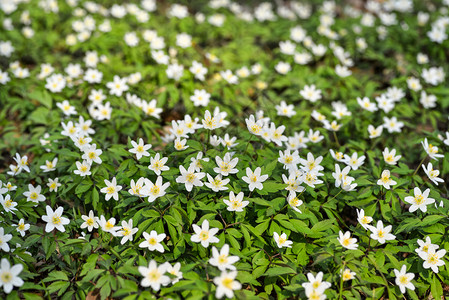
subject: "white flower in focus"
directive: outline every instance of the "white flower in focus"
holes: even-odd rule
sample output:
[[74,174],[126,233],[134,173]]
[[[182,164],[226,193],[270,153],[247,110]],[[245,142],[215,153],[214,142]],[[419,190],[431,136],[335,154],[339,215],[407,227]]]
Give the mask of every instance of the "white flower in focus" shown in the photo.
[[46,211],[47,215],[42,216],[42,220],[46,222],[47,222],[45,229],[46,232],[50,232],[54,230],[55,228],[61,232],[65,232],[65,231],[64,225],[68,225],[70,222],[69,218],[62,217],[63,209],[63,207],[58,207],[54,212],[51,207],[47,205],[46,207]]

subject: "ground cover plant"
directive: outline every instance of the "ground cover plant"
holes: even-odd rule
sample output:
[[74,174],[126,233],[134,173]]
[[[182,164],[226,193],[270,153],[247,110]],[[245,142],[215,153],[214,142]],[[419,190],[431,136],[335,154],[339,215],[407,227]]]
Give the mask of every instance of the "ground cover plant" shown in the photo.
[[5,299],[218,299],[442,299],[449,296],[448,174],[449,170],[449,87],[446,82],[448,50],[449,1],[411,0],[244,2],[225,0],[172,2],[164,1],[0,0],[0,29],[0,298]]

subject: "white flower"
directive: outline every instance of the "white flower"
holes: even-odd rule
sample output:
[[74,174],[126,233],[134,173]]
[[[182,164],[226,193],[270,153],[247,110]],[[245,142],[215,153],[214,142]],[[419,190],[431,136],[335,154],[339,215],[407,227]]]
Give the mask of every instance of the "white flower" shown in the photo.
[[151,260],[147,268],[139,265],[138,270],[144,278],[142,279],[141,283],[142,287],[151,287],[153,290],[158,291],[162,285],[166,285],[171,282],[170,277],[165,274],[167,270],[167,265],[163,264],[157,267],[157,263],[153,260]]
[[363,165],[365,158],[364,154],[360,157],[359,158],[357,152],[354,152],[350,158],[350,156],[345,154],[344,156],[345,158],[345,163],[349,166],[354,170],[356,170],[362,165]]
[[82,163],[81,163],[78,161],[76,162],[77,170],[74,170],[74,173],[79,175],[83,177],[90,175],[91,175],[90,168],[91,168],[91,164],[90,164],[86,161],[84,159]]
[[382,133],[383,129],[383,125],[381,125],[376,128],[372,125],[370,125],[368,126],[369,138],[374,138],[379,137]]
[[23,264],[18,264],[11,266],[9,262],[6,258],[2,258],[1,260],[0,267],[0,287],[4,286],[3,287],[3,289],[6,294],[9,294],[12,290],[14,286],[18,287],[23,286],[24,282],[18,275],[22,272],[23,268]]
[[151,170],[154,171],[157,176],[161,175],[161,171],[166,171],[170,169],[169,167],[165,165],[167,162],[168,158],[166,157],[159,158],[161,157],[159,153],[157,153],[154,157],[150,157],[150,165],[147,167]]
[[[77,114],[75,107],[70,105],[71,104],[67,101],[69,100],[65,100],[61,103],[56,103],[56,107],[57,106],[63,111],[64,115],[68,116]],[[48,78],[47,80],[49,80]]]
[[302,284],[302,286],[306,289],[306,293],[313,290],[323,291],[331,286],[331,283],[327,282],[328,281],[323,281],[323,272],[319,272],[316,276],[316,277],[311,273],[307,273],[307,277],[309,281]]
[[370,101],[368,97],[362,97],[364,98],[357,97],[357,101],[360,106],[361,107],[365,110],[372,112],[377,111],[378,109],[375,103],[371,102]]
[[209,222],[208,220],[204,220],[200,228],[197,224],[192,224],[192,227],[195,233],[195,234],[191,236],[191,241],[197,243],[201,243],[202,246],[206,248],[208,247],[210,243],[219,243],[219,239],[214,235],[220,230],[217,228],[213,228],[209,229]]
[[200,172],[203,168],[202,163],[202,161],[209,162],[210,159],[208,157],[204,157],[203,159],[203,152],[199,151],[196,157],[192,157],[191,160],[191,166],[194,166],[194,168],[196,172]]
[[388,148],[385,148],[383,152],[382,152],[384,160],[387,164],[392,165],[396,165],[398,160],[402,157],[401,155],[397,155],[396,157],[396,149],[392,149],[390,152]]
[[242,180],[249,184],[249,190],[252,191],[256,188],[260,190],[264,189],[263,188],[263,184],[262,183],[268,179],[268,175],[261,175],[261,168],[257,167],[254,172],[248,167],[246,169],[246,175],[248,176],[244,176],[243,175]]
[[164,251],[164,246],[160,243],[165,239],[166,235],[165,233],[158,234],[155,230],[152,230],[149,235],[147,232],[143,232],[143,234],[145,241],[139,244],[139,247],[143,248],[147,248],[151,251],[157,250],[161,253],[165,252]]
[[155,201],[156,199],[165,195],[166,193],[165,191],[170,185],[169,181],[163,184],[161,176],[158,176],[156,182],[153,184],[149,179],[145,179],[145,185],[142,190],[141,193],[148,196],[148,200],[150,203]]
[[132,187],[127,191],[132,195],[140,197],[144,197],[145,195],[142,191],[144,184],[145,178],[141,177],[136,182],[132,179],[130,183],[130,187]]
[[288,204],[296,211],[300,213],[302,212],[297,208],[303,204],[303,201],[297,198],[296,193],[297,192],[291,191],[290,192],[287,199]]
[[108,82],[106,85],[109,89],[109,93],[112,95],[116,95],[117,97],[121,97],[124,91],[126,91],[130,88],[129,87],[127,84],[127,78],[120,78],[119,76],[115,75],[112,82]]
[[423,252],[428,253],[431,248],[435,250],[439,248],[439,246],[435,244],[432,244],[431,240],[429,236],[427,236],[425,240],[425,241],[418,239],[417,242],[418,243],[420,247],[414,250],[419,254],[421,252]]
[[166,272],[171,274],[175,276],[176,277],[171,279],[171,283],[174,284],[178,282],[179,280],[183,278],[183,274],[184,273],[180,272],[181,265],[178,261],[174,266],[172,266],[167,262],[164,264],[168,267],[167,268]]
[[81,217],[85,222],[79,227],[82,229],[86,228],[87,227],[89,232],[90,232],[94,229],[92,228],[98,228],[99,226],[98,221],[98,217],[94,216],[94,212],[91,210],[90,209],[89,215],[82,215]]
[[277,72],[283,75],[287,74],[291,69],[291,65],[289,63],[280,61],[277,65],[276,63],[275,69]]
[[184,70],[184,66],[183,65],[179,65],[176,63],[168,65],[168,66],[166,70],[166,74],[168,78],[173,79],[176,81],[180,81],[179,80],[183,75]]
[[121,224],[122,224],[121,229],[118,233],[119,235],[123,236],[121,243],[122,245],[126,243],[127,240],[131,241],[133,240],[133,236],[138,230],[138,228],[133,228],[133,220],[131,219],[127,222],[123,220]]
[[102,163],[102,159],[100,157],[103,151],[100,149],[96,149],[96,144],[91,144],[93,145],[88,145],[84,146],[82,150],[85,153],[82,155],[82,159],[84,159],[88,164],[92,164],[94,162],[98,164],[100,164]]
[[296,110],[295,112],[293,104],[287,105],[285,101],[281,101],[280,105],[276,105],[275,107],[277,111],[278,116],[285,116],[290,118],[295,115],[296,115]]
[[285,232],[280,235],[276,232],[274,232],[273,235],[273,237],[278,247],[279,248],[286,247],[291,248],[292,246],[290,245],[294,243],[293,242],[289,240]]
[[23,238],[25,235],[25,231],[29,230],[30,226],[30,224],[28,224],[24,223],[24,218],[20,219],[17,225],[13,225],[18,227],[15,229],[20,233]]
[[440,174],[439,170],[434,170],[433,167],[432,163],[429,162],[427,168],[426,167],[423,163],[422,166],[422,167],[424,171],[430,180],[437,185],[438,185],[438,182],[443,182],[445,181],[437,176]]
[[332,175],[335,180],[335,187],[339,187],[343,182],[346,176],[347,178],[348,176],[348,174],[351,169],[351,167],[349,166],[345,167],[342,171],[337,163],[336,165],[335,163],[335,172],[332,173]]
[[238,256],[230,256],[229,253],[229,246],[228,244],[224,244],[219,253],[216,247],[212,247],[212,256],[209,261],[210,264],[217,267],[220,271],[224,271],[227,269],[234,271],[236,270],[236,267],[232,265],[240,259]]
[[42,216],[42,220],[46,222],[47,222],[45,229],[46,232],[50,232],[54,230],[55,228],[61,232],[65,232],[65,231],[64,225],[68,225],[70,222],[69,218],[62,217],[63,209],[63,207],[58,207],[54,212],[51,207],[47,205],[46,207],[46,211],[47,215]]
[[344,233],[344,235],[342,231],[339,231],[339,238],[337,238],[340,243],[343,247],[348,249],[351,250],[355,250],[358,248],[357,239],[355,238],[351,238],[351,234],[348,230]]
[[226,210],[231,211],[242,212],[244,207],[246,207],[249,203],[249,201],[243,201],[244,194],[245,193],[241,192],[236,195],[235,196],[233,191],[230,191],[229,196],[229,200],[224,199],[223,202],[228,206]]
[[313,103],[322,98],[320,89],[316,89],[316,86],[314,85],[309,85],[311,86],[305,85],[303,89],[299,92],[301,96],[305,99],[310,101]]
[[[196,61],[194,61],[193,60],[192,65],[189,69],[192,74],[194,74],[195,78],[201,80],[201,81],[205,80],[205,76],[207,73],[207,68],[206,68],[200,63]],[[204,106],[208,105],[207,104],[203,105]],[[197,106],[196,103],[195,106]]]
[[1,195],[0,196],[0,202],[6,212],[10,212],[14,214],[16,214],[13,212],[17,210],[17,208],[14,208],[17,206],[17,202],[16,202],[11,199],[9,194],[5,196]]
[[230,179],[226,179],[222,180],[222,176],[220,174],[218,175],[214,178],[210,175],[208,173],[207,176],[209,182],[207,182],[204,184],[215,192],[223,191],[228,189],[229,188],[224,185],[227,185],[230,181]]
[[59,179],[57,178],[56,177],[53,181],[53,179],[49,178],[48,181],[47,185],[49,188],[50,192],[54,192],[53,191],[57,192],[58,187],[59,187],[63,184],[59,183]]
[[382,186],[386,189],[390,189],[390,185],[396,185],[397,183],[397,182],[391,179],[390,176],[390,171],[388,170],[383,170],[382,175],[381,173],[381,177],[377,182],[377,184]]
[[439,160],[437,159],[445,156],[442,154],[437,154],[438,152],[438,147],[434,146],[433,145],[428,143],[427,138],[425,138],[425,140],[421,142],[422,145],[425,151],[426,151],[430,158],[437,160]]
[[103,231],[108,232],[115,236],[120,235],[116,232],[121,228],[117,226],[114,226],[116,222],[116,219],[114,218],[110,218],[110,219],[106,221],[105,217],[102,215],[101,215],[98,221],[99,226],[100,226]]
[[114,176],[111,181],[110,181],[106,179],[104,181],[106,185],[107,186],[103,188],[99,191],[105,194],[105,200],[108,201],[109,201],[111,197],[115,200],[118,201],[118,193],[121,189],[122,191],[122,187],[123,186],[117,185],[116,179]]
[[427,205],[435,202],[435,199],[431,198],[428,197],[430,192],[430,189],[426,189],[422,194],[421,190],[417,187],[415,187],[414,190],[414,197],[410,196],[404,198],[404,201],[411,204],[409,208],[409,212],[413,212],[419,209],[423,212],[427,212]]
[[421,91],[420,102],[423,106],[423,107],[427,109],[429,108],[433,108],[436,106],[437,98],[435,95],[431,94],[427,95],[428,94],[424,91]]
[[325,138],[323,137],[325,136],[320,135],[320,132],[318,130],[314,132],[311,128],[308,133],[308,139],[313,143],[318,143]]
[[341,276],[343,279],[343,281],[346,281],[351,280],[355,278],[356,273],[351,271],[351,270],[347,268],[342,272]]
[[214,168],[213,171],[224,176],[228,176],[230,174],[236,174],[239,170],[235,168],[239,160],[238,158],[234,158],[232,159],[231,155],[229,152],[224,155],[223,159],[222,159],[218,156],[217,155],[215,159],[218,167]]
[[151,149],[152,145],[150,144],[144,144],[144,142],[142,138],[139,138],[139,143],[134,142],[136,141],[131,141],[133,148],[128,151],[131,153],[136,154],[136,158],[139,160],[143,157],[141,156],[146,156],[144,157],[150,156],[149,152],[147,150]]
[[5,234],[4,232],[4,228],[0,227],[0,249],[1,249],[6,252],[9,252],[10,250],[10,246],[9,248],[8,242],[12,239],[12,235],[10,234]]
[[203,89],[201,90],[196,90],[198,89],[194,90],[194,95],[190,96],[190,100],[193,101],[194,106],[201,106],[206,107],[208,104],[210,100],[211,95],[208,93]]
[[392,227],[393,226],[389,225],[385,227],[384,228],[383,223],[380,219],[377,223],[377,227],[375,227],[371,225],[367,225],[368,229],[373,233],[369,236],[373,239],[379,241],[379,243],[383,244],[388,240],[393,240],[397,237],[391,234],[390,234]]
[[23,193],[24,196],[27,197],[27,201],[31,201],[36,203],[45,201],[46,197],[45,196],[41,194],[41,186],[39,185],[36,187],[35,187],[31,184],[29,184],[28,187],[28,191]]
[[174,140],[174,147],[177,151],[181,151],[186,149],[190,146],[186,146],[187,139],[180,140],[182,139],[178,137]]
[[179,167],[181,175],[176,178],[176,182],[179,183],[184,183],[186,188],[186,190],[190,192],[194,186],[203,186],[203,182],[201,180],[205,175],[205,173],[201,172],[195,173],[195,167],[192,165],[190,165],[187,171],[181,164]]
[[395,282],[399,287],[401,291],[404,294],[406,292],[406,288],[413,290],[415,290],[415,287],[411,281],[415,276],[415,274],[411,273],[406,273],[407,268],[406,265],[402,265],[400,272],[396,269],[393,270],[395,274],[396,278]]
[[438,251],[436,251],[436,249],[432,247],[433,248],[429,248],[428,252],[426,252],[422,251],[418,253],[420,257],[424,260],[423,267],[426,269],[431,268],[433,272],[438,273],[438,269],[439,267],[444,265],[445,263],[441,258],[446,254],[446,250],[442,249]]
[[220,276],[214,278],[214,283],[215,283],[217,287],[215,296],[219,299],[225,296],[229,298],[233,298],[234,296],[234,290],[240,290],[242,286],[239,282],[235,280],[235,279],[237,275],[237,271],[228,272],[224,271],[225,272],[222,272]]
[[369,216],[365,216],[365,213],[363,209],[358,210],[357,208],[357,213],[358,217],[357,219],[359,223],[364,229],[368,230],[369,223],[371,223],[373,219],[373,218]]

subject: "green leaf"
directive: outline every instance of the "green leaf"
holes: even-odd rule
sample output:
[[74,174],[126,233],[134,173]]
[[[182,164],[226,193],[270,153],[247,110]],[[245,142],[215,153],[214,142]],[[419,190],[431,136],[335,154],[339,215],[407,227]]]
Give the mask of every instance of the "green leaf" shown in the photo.
[[270,277],[283,275],[290,274],[296,274],[296,271],[288,267],[283,267],[275,266],[277,267],[272,267],[268,268],[264,275]]

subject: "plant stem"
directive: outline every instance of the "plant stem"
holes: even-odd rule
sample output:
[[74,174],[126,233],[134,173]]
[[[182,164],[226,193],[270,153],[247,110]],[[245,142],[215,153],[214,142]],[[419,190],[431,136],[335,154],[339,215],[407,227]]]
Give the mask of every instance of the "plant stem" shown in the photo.
[[414,172],[412,176],[413,177],[415,176],[422,164],[427,157],[427,154],[421,161],[418,165]]
[[339,300],[342,300],[343,288],[343,274],[345,266],[345,262],[343,262],[343,268],[341,269],[340,280],[339,298]]
[[337,136],[335,131],[333,131],[333,135],[336,143],[339,148],[340,146],[340,144]]
[[340,189],[340,190],[334,197],[329,200],[330,201],[337,197],[342,191],[344,189]]

